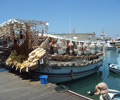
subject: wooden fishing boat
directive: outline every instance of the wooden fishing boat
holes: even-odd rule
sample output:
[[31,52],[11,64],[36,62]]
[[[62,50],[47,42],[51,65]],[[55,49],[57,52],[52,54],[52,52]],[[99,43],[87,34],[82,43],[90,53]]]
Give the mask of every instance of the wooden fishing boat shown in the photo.
[[[37,69],[33,70],[34,74],[39,75],[37,76],[42,75],[48,75],[48,82],[56,83],[60,83],[70,81],[84,77],[92,74],[96,72],[102,64],[103,63],[102,59],[103,61],[103,53],[97,52],[99,53],[92,54],[92,53],[88,55],[89,54],[83,55],[78,55],[74,56],[76,55],[56,54],[50,54],[45,58],[43,58],[44,64],[43,62],[41,63],[38,64]],[[41,62],[41,60],[39,61]]]
[[[42,21],[29,20],[17,19],[11,19],[6,22],[4,22],[8,24],[2,24],[2,28],[7,28],[7,27],[12,30],[10,30],[11,34],[17,30],[19,30],[19,33],[24,35],[22,41],[22,42],[19,47],[15,51],[13,50],[10,55],[6,61],[6,64],[10,67],[20,71],[20,72],[24,72],[25,71],[33,74],[37,74],[39,76],[43,74],[48,76],[48,80],[49,82],[58,83],[65,82],[81,78],[92,74],[95,73],[102,64],[103,56],[103,52],[102,54],[101,49],[102,45],[98,42],[93,42],[79,41],[77,40],[54,36],[55,35],[45,34],[46,33],[47,33],[48,26],[48,22]],[[35,28],[39,26],[41,27],[37,28]]]
[[[56,83],[60,83],[69,81],[81,78],[92,74],[96,72],[97,72],[97,71],[102,64],[103,63],[101,58],[100,60],[99,58],[99,60],[93,63],[94,62],[87,63],[89,64],[80,64],[76,66],[75,63],[75,62],[53,62],[56,63],[52,66],[46,66],[46,67],[42,69],[42,68],[40,65],[38,69],[34,70],[33,70],[35,74],[39,75],[43,74],[44,75],[48,75],[48,82]],[[72,63],[72,66],[68,64],[71,63]],[[58,64],[61,63],[60,65]]]

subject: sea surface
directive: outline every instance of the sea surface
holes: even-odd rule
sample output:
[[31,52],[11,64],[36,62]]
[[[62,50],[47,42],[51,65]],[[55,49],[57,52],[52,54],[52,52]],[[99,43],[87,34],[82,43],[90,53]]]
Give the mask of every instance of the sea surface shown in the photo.
[[73,91],[81,94],[87,96],[96,100],[99,100],[99,95],[89,96],[87,93],[87,91],[94,91],[95,87],[98,83],[103,82],[107,83],[109,89],[111,89],[120,90],[120,75],[117,74],[113,72],[109,71],[108,64],[109,63],[114,63],[119,64],[120,67],[120,52],[119,52],[116,50],[107,50],[105,56],[104,55],[103,65],[99,68],[98,72],[95,73],[86,77],[76,80],[65,83],[63,84],[66,86],[71,90]]

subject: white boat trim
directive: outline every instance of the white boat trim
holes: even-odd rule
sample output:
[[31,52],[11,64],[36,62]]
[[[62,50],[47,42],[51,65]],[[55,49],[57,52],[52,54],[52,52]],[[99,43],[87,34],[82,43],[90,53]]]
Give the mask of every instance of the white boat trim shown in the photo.
[[70,90],[67,91],[78,96],[83,98],[87,100],[95,100],[93,99],[92,99],[83,95],[77,93]]
[[37,70],[39,69],[32,71],[35,73],[33,74],[40,75],[47,75],[48,77],[48,82],[55,83],[61,83],[74,80],[77,79],[90,75],[96,72],[97,72],[98,68],[102,65],[102,60],[99,61],[91,64],[90,64],[82,66],[77,66],[79,67],[73,66],[70,67],[70,66],[63,67],[65,66],[55,66],[53,67],[49,66],[42,70]]
[[120,75],[120,67],[117,66],[119,65],[114,64],[110,64],[109,67],[110,70]]

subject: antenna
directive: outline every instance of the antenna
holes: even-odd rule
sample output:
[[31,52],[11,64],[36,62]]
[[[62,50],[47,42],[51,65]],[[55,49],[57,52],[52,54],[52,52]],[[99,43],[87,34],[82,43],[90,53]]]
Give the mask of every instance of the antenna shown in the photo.
[[70,38],[71,40],[71,24],[70,15],[69,17],[69,26]]
[[73,30],[73,33],[75,33],[76,29],[75,31],[75,27]]
[[102,32],[104,35],[104,28],[102,26]]

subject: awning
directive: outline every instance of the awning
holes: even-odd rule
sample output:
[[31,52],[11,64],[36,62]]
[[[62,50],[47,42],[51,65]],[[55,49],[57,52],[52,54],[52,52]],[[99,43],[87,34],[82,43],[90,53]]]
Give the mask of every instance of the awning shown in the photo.
[[7,26],[7,25],[16,23],[21,24],[30,24],[32,26],[37,25],[41,25],[42,24],[48,26],[50,24],[48,22],[44,21],[31,20],[21,19],[13,18],[15,19],[9,19],[8,21],[4,22],[1,24],[0,23],[0,27]]

